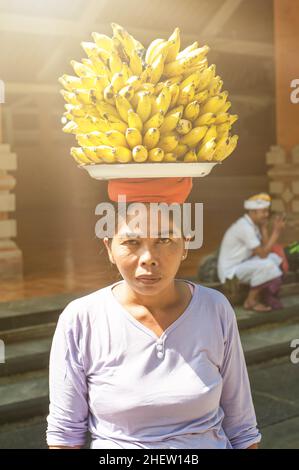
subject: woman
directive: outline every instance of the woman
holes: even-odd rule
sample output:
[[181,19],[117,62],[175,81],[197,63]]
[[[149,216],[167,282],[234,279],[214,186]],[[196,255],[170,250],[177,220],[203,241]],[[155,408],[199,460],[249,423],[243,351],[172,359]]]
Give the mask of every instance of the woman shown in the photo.
[[[173,218],[162,214],[154,231],[139,236],[138,230],[129,234],[127,223],[132,219],[121,220],[112,239],[103,239],[111,263],[115,264],[123,279],[106,287],[71,302],[60,316],[52,345],[50,364],[50,412],[48,418],[47,441],[50,448],[79,448],[84,445],[86,430],[90,431],[92,439],[91,448],[105,449],[120,448],[170,449],[185,448],[256,448],[261,437],[257,428],[247,372],[234,313],[227,299],[219,292],[188,281],[180,280],[175,277],[181,263],[187,256],[186,238],[177,235],[178,227]],[[165,236],[161,231],[162,221],[170,223],[169,235]],[[149,221],[150,207],[146,201],[146,216]]]

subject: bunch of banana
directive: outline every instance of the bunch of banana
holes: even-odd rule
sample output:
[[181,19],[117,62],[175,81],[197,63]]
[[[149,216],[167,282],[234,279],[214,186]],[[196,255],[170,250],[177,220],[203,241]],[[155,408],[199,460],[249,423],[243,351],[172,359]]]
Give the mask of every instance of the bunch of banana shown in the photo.
[[91,36],[93,41],[80,43],[87,56],[80,62],[72,59],[71,64],[76,76],[64,74],[59,80],[64,88],[61,93],[66,102],[65,111],[62,117],[63,131],[75,135],[79,147],[72,147],[71,154],[77,163],[84,165],[104,163],[185,162],[221,161],[228,157],[236,148],[238,136],[231,133],[232,126],[239,117],[228,112],[231,106],[227,91],[222,91],[223,83],[214,64],[208,66],[207,55],[209,49],[208,45],[199,46],[197,41],[181,50],[180,32],[177,27],[168,39],[156,39],[151,42],[147,49],[120,25],[112,23],[112,37],[94,32]]

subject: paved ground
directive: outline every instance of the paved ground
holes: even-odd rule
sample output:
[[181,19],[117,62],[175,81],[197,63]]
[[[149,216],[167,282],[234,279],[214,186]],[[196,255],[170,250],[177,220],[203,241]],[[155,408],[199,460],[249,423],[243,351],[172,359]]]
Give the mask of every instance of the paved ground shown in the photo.
[[[291,363],[289,357],[250,367],[249,372],[253,395],[259,426],[263,435],[262,448],[278,448],[287,449],[292,448],[299,449],[299,364],[295,365]],[[0,448],[29,448],[34,449],[41,448],[45,448],[45,436],[46,422],[45,417],[38,417],[29,421],[21,423],[0,426]]]

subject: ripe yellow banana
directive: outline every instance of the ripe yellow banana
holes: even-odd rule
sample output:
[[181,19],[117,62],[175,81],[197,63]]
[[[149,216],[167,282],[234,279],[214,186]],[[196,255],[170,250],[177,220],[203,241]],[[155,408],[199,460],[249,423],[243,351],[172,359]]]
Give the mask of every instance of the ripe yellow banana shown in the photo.
[[138,96],[138,102],[137,106],[136,111],[143,123],[147,121],[149,118],[151,114],[151,103],[150,94],[147,92],[141,92]]
[[205,126],[199,126],[201,127],[196,127],[191,130],[188,134],[182,136],[180,142],[189,146],[190,147],[195,147],[204,137],[209,127]]
[[188,146],[184,144],[180,143],[176,147],[173,152],[174,154],[177,158],[180,158],[184,156],[188,150]]
[[216,67],[213,63],[212,65],[207,68],[202,70],[200,73],[200,78],[196,88],[196,92],[198,93],[204,90],[210,86],[211,80],[215,77]]
[[226,98],[223,95],[219,94],[219,95],[209,98],[208,99],[203,105],[201,109],[202,114],[203,113],[209,113],[207,112],[216,113],[221,112],[220,110],[223,106],[225,103]]
[[133,159],[131,150],[126,147],[122,146],[116,146],[115,149],[115,155],[117,162],[122,163],[127,163],[132,161],[132,159]]
[[118,131],[114,130],[112,131],[107,131],[105,135],[106,135],[108,142],[107,146],[108,145],[113,146],[121,146],[126,147],[128,146],[127,141],[123,133],[122,133]]
[[104,101],[100,101],[96,103],[96,109],[101,116],[101,117],[105,117],[106,113],[107,115],[116,116],[114,117],[120,119],[119,116],[118,112],[114,106]]
[[133,149],[135,146],[142,145],[142,135],[140,131],[136,128],[127,128],[126,133],[126,141],[130,148]]
[[177,161],[177,157],[174,153],[170,152],[164,154],[163,162],[175,163]]
[[150,77],[149,82],[156,84],[160,79],[162,75],[164,68],[164,62],[165,58],[163,57],[163,53],[160,53],[157,57],[152,64],[152,69],[150,73]]
[[160,130],[157,128],[149,128],[146,132],[143,138],[143,145],[149,150],[150,150],[156,147],[160,139]]
[[193,83],[190,83],[190,84],[180,89],[180,92],[177,100],[177,104],[180,105],[186,105],[193,100],[195,93],[195,88]]
[[94,91],[92,90],[83,90],[83,89],[74,92],[77,100],[78,102],[83,104],[88,105],[94,104],[95,100]]
[[96,151],[98,156],[106,163],[116,163],[115,149],[114,147],[103,145],[99,145],[101,146],[96,147]]
[[145,122],[143,126],[144,132],[145,132],[150,128],[160,128],[164,121],[164,117],[163,113],[159,112],[158,112]]
[[179,60],[187,56],[189,52],[190,52],[198,48],[198,42],[196,41],[192,43],[192,44],[188,46],[177,54],[176,59],[177,60]]
[[82,164],[89,164],[93,162],[93,161],[88,158],[81,147],[71,147],[70,152],[72,157],[74,158],[77,163]]
[[143,123],[141,119],[137,113],[135,113],[133,109],[129,109],[128,112],[128,124],[130,128],[135,128],[142,132],[143,127]]
[[93,132],[86,134],[86,135],[92,146],[107,145],[105,144],[106,138],[106,136],[104,132],[98,131],[93,131]]
[[230,117],[231,116],[227,113],[217,113],[216,116],[215,122],[214,122],[216,125],[224,123],[229,121]]
[[214,96],[220,93],[223,85],[223,81],[221,80],[220,76],[215,76],[211,81],[208,88],[209,94],[210,97]]
[[91,147],[83,147],[82,149],[84,153],[92,162],[97,163],[101,161],[101,159],[98,154],[97,151],[97,147],[93,146],[89,146]]
[[215,122],[217,115],[218,114],[210,113],[205,113],[200,115],[199,115],[197,119],[194,122],[194,126],[198,127],[199,126],[208,126],[215,123]]
[[78,77],[91,77],[95,75],[95,73],[93,69],[84,64],[74,60],[71,60],[70,63]]
[[216,145],[215,143],[215,139],[212,139],[198,147],[197,156],[198,161],[210,161],[213,159],[213,155],[215,150]]
[[204,144],[212,139],[216,139],[218,134],[217,133],[217,129],[216,125],[212,125],[208,130],[205,135],[202,141],[202,144]]
[[151,64],[153,61],[154,57],[158,56],[157,55],[157,49],[158,47],[166,42],[164,39],[158,39],[160,38],[153,40],[148,47],[146,52],[145,59],[146,64]]
[[177,126],[182,114],[181,110],[176,112],[170,111],[165,117],[160,129],[161,134],[169,133],[170,132],[174,130]]
[[186,71],[191,67],[197,65],[205,56],[209,52],[209,47],[205,45],[203,47],[195,49],[190,52],[186,53],[182,58],[176,60],[165,65],[163,73],[166,77],[171,77],[182,74]]
[[180,32],[179,28],[175,28],[175,29],[171,36],[169,37],[168,42],[171,44],[167,52],[167,57],[166,55],[165,63],[167,63],[175,61],[180,49]]
[[141,58],[138,54],[136,50],[133,50],[130,56],[130,69],[132,70],[133,74],[138,76],[142,73],[143,69],[142,59]]
[[226,112],[230,109],[231,105],[231,102],[229,101],[227,101],[219,110],[218,112],[221,113]]
[[216,145],[213,156],[213,160],[217,161],[221,161],[225,158],[226,154],[227,148],[229,141],[226,135],[223,135],[216,143]]
[[171,95],[171,101],[169,107],[170,109],[176,106],[178,98],[180,93],[180,89],[179,85],[175,84],[173,84],[169,86],[169,88]]
[[132,107],[130,103],[125,97],[118,94],[116,95],[115,96],[115,100],[116,108],[120,116],[123,121],[128,122],[128,112]]
[[111,81],[111,85],[114,91],[114,93],[116,93],[123,88],[126,84],[124,77],[124,74],[121,72],[119,72],[114,74]]
[[159,148],[154,148],[149,151],[148,160],[148,161],[153,162],[159,162],[163,161],[164,156],[164,152],[163,149]]
[[177,147],[178,143],[178,139],[176,135],[172,134],[162,134],[157,146],[166,152],[171,152]]
[[240,117],[236,114],[234,115],[229,115],[229,121],[232,126],[239,118]]
[[131,101],[133,97],[135,92],[133,86],[129,85],[124,86],[119,92],[119,95],[123,96],[129,101]]
[[197,157],[196,153],[194,149],[190,149],[185,155],[183,161],[188,163],[188,162],[192,163],[197,162]]
[[111,52],[113,48],[113,43],[112,39],[108,36],[103,34],[100,34],[96,32],[94,32],[91,34],[94,41],[98,47],[98,48],[103,49],[109,52]]
[[93,146],[93,144],[91,140],[89,139],[88,134],[77,134],[76,137],[76,139],[78,143],[81,147]]
[[77,94],[76,96],[75,92],[72,92],[64,90],[60,90],[60,92],[63,97],[67,103],[74,105],[79,105],[80,103],[77,98]]
[[195,94],[194,96],[194,100],[198,101],[199,103],[200,104],[206,101],[209,97],[209,95],[208,90],[205,90]]
[[146,148],[142,145],[137,145],[139,146],[134,147],[132,151],[133,160],[138,163],[141,163],[147,160],[148,156],[148,152]]
[[114,105],[115,101],[115,96],[113,88],[111,84],[105,88],[103,92],[104,100],[108,103],[112,105]]
[[[180,119],[176,127],[176,131],[181,135],[185,135],[191,132],[192,128],[192,125],[191,121],[184,119]],[[183,143],[185,143],[184,141]]]
[[131,78],[130,76],[126,82],[126,85],[128,85],[132,86],[135,91],[137,91],[141,88],[140,87],[142,84],[140,77],[136,76],[137,75],[132,75]]
[[166,87],[164,87],[162,91],[159,94],[152,102],[152,106],[151,113],[152,115],[157,113],[158,112],[162,112],[166,114],[169,108],[171,101],[172,96],[171,95],[170,88]]
[[231,125],[229,121],[227,122],[226,122],[217,126],[217,135],[219,138],[223,136],[225,133],[227,136],[231,128]]
[[123,68],[123,64],[118,54],[114,51],[112,51],[109,55],[108,62],[109,60],[109,68],[112,73],[112,74],[119,73],[121,72]]
[[183,115],[184,118],[192,122],[196,120],[199,114],[200,110],[200,106],[198,102],[196,101],[192,101],[185,107]]
[[226,158],[231,155],[231,154],[235,149],[237,145],[239,137],[237,136],[239,135],[233,135],[233,136],[229,138],[229,141],[227,146],[227,150],[224,158]]

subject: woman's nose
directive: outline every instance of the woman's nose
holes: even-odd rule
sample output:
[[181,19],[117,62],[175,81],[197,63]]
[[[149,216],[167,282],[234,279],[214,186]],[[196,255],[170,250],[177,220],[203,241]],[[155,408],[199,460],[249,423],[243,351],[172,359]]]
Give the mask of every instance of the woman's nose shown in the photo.
[[141,266],[142,265],[157,265],[157,261],[155,257],[150,251],[145,251],[140,257]]

